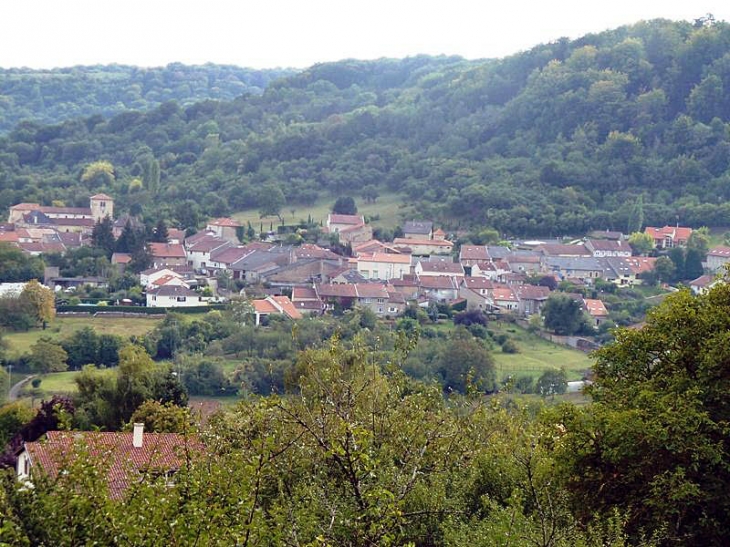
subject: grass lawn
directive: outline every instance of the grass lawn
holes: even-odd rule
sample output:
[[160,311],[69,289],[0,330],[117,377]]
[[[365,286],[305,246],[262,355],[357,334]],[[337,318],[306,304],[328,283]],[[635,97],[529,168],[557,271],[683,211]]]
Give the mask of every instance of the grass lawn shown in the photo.
[[[367,216],[379,215],[381,219],[370,222],[375,227],[392,228],[403,223],[403,218],[411,218],[413,210],[410,206],[405,206],[403,195],[392,193],[384,193],[377,198],[376,203],[367,203],[361,198],[355,195],[355,201],[358,209],[358,213]],[[296,223],[310,215],[315,222],[326,222],[327,215],[330,211],[337,197],[327,195],[319,198],[312,206],[296,205],[283,207],[281,213],[286,224]],[[262,222],[265,231],[269,229],[269,225],[273,222],[274,231],[281,221],[276,217],[265,217],[261,219],[257,210],[251,209],[232,214],[232,217],[245,225],[249,221],[257,232]]]
[[552,343],[531,333],[515,324],[496,322],[490,322],[487,328],[499,334],[506,334],[514,340],[519,348],[519,352],[514,354],[504,354],[498,346],[493,351],[498,381],[508,376],[519,376],[528,375],[538,378],[546,368],[565,368],[569,381],[581,379],[585,370],[591,367],[592,361],[588,355],[583,352]]
[[[75,393],[77,388],[74,379],[79,373],[79,371],[70,371],[66,372],[51,373],[40,376],[41,382],[39,388],[40,397],[49,397],[55,394],[68,394]],[[24,392],[31,388],[31,384],[29,382],[24,388]]]
[[85,327],[90,326],[99,334],[112,334],[127,337],[134,335],[141,336],[152,330],[161,318],[144,318],[96,317],[89,316],[87,317],[58,317],[50,324],[46,330],[34,329],[27,332],[8,332],[3,336],[9,345],[9,354],[16,357],[28,352],[30,347],[42,336],[46,336],[52,339],[61,339],[66,338]]

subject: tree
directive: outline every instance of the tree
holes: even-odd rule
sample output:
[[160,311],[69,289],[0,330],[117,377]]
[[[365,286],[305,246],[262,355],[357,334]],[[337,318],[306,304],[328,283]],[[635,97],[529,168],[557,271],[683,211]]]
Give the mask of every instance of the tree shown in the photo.
[[52,341],[49,338],[43,337],[30,347],[31,351],[29,361],[31,368],[36,372],[43,374],[54,372],[62,372],[68,369],[67,361],[67,354],[59,344]]
[[189,433],[192,428],[192,418],[189,409],[174,405],[170,403],[163,404],[157,401],[149,400],[143,403],[136,409],[127,425],[130,429],[134,423],[143,423],[145,426],[145,432],[168,433]]
[[551,368],[546,370],[541,374],[536,383],[536,392],[543,397],[552,396],[565,393],[567,389],[567,376],[564,368],[559,369],[555,368]]
[[278,220],[283,220],[280,213],[286,202],[284,194],[278,184],[268,184],[263,187],[259,193],[259,211],[260,219],[269,216],[277,216]]
[[105,251],[107,258],[111,257],[117,245],[116,241],[113,234],[113,223],[110,217],[106,216],[97,222],[94,227],[92,233],[92,246],[102,249]]
[[109,186],[115,181],[114,167],[110,162],[103,160],[88,164],[84,169],[81,176],[81,182],[86,183],[89,188],[95,188],[105,186]]
[[639,195],[633,206],[627,222],[627,233],[632,234],[637,232],[641,232],[644,222],[644,212],[643,195]]
[[668,282],[674,279],[676,267],[673,261],[668,257],[662,256],[658,257],[654,265],[654,272],[657,278],[661,282]]
[[727,394],[730,389],[730,376],[727,365],[730,360],[730,285],[719,284],[704,295],[694,296],[687,290],[678,291],[648,313],[645,326],[640,329],[621,329],[616,334],[616,341],[597,350],[593,384],[588,390],[595,403],[582,410],[565,410],[563,426],[566,432],[562,439],[557,461],[563,461],[573,478],[569,482],[578,516],[605,515],[617,509],[626,512],[628,531],[633,537],[659,535],[664,545],[719,545],[724,543],[726,523],[730,517],[730,501],[725,494],[730,480],[730,442],[726,429],[730,416]]
[[444,391],[449,392],[467,393],[469,389],[475,388],[480,391],[493,392],[496,388],[494,360],[491,354],[480,340],[476,339],[464,327],[459,327],[452,334],[448,343],[444,345],[440,353],[437,371]]
[[639,231],[629,234],[628,242],[632,249],[634,254],[642,256],[647,255],[654,248],[654,240],[650,235],[644,232],[637,232]]
[[167,226],[164,219],[160,218],[157,223],[155,228],[153,232],[153,241],[158,242],[167,242],[169,237],[168,230]]
[[696,250],[700,256],[702,260],[704,260],[709,250],[710,244],[710,233],[708,227],[700,227],[700,228],[693,230],[688,239],[687,244],[687,250]]
[[23,302],[27,303],[34,319],[42,324],[42,328],[45,330],[47,323],[55,318],[56,311],[55,308],[55,296],[53,291],[43,286],[36,280],[31,280],[25,286],[21,293],[20,298]]
[[349,215],[353,215],[357,214],[357,207],[354,200],[351,196],[340,196],[335,202],[332,209],[332,213],[339,214]]
[[571,335],[580,333],[588,329],[589,322],[586,317],[581,302],[566,294],[562,293],[552,293],[548,298],[542,308],[542,313],[545,327],[553,331],[559,335]]
[[0,282],[22,282],[42,278],[45,265],[43,261],[40,257],[31,257],[27,255],[20,249],[15,246],[5,242],[0,242]]
[[379,195],[378,191],[377,186],[370,184],[372,185],[367,185],[362,188],[361,193],[362,197],[368,203],[374,203],[377,199]]

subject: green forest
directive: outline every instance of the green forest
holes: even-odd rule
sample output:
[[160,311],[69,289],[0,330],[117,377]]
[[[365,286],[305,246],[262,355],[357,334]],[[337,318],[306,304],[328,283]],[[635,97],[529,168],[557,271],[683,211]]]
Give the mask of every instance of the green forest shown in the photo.
[[149,110],[171,100],[187,105],[207,99],[230,100],[244,94],[261,94],[270,81],[295,72],[283,69],[257,70],[210,64],[199,66],[190,66],[174,63],[161,68],[143,68],[119,65],[80,66],[47,70],[35,70],[24,68],[0,69],[0,134],[6,133],[22,121],[31,121],[44,124],[52,124],[71,119],[99,114],[108,117],[130,110]]
[[[654,20],[572,40],[563,39],[499,60],[469,61],[456,57],[420,57],[327,63],[269,82],[262,94],[246,94],[230,101],[208,100],[189,105],[172,100],[149,111],[127,111],[109,118],[98,114],[49,125],[24,121],[0,140],[0,209],[22,201],[82,205],[90,192],[105,191],[119,200],[120,210],[159,216],[183,228],[197,225],[202,218],[246,210],[304,209],[318,198],[350,194],[357,198],[395,192],[420,215],[448,226],[489,226],[508,236],[584,234],[587,229],[626,230],[634,201],[642,195],[646,225],[730,226],[729,191],[730,123],[730,25],[705,18],[694,23]],[[86,167],[99,161],[110,162],[114,171],[107,176],[83,176]]]

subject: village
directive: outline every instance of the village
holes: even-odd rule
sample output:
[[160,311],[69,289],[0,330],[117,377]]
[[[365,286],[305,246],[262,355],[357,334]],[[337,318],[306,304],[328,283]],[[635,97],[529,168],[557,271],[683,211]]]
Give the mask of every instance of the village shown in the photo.
[[[61,277],[58,267],[46,267],[43,283],[56,292],[59,313],[79,311],[78,305],[93,303],[108,307],[108,312],[134,312],[133,304],[156,310],[210,307],[240,294],[250,299],[257,326],[273,314],[295,319],[359,307],[369,308],[379,318],[396,318],[410,306],[448,305],[454,309],[476,309],[495,316],[509,316],[525,319],[539,314],[552,291],[560,288],[579,302],[596,330],[610,319],[610,312],[600,296],[610,287],[629,288],[640,285],[654,273],[657,257],[639,255],[621,232],[599,231],[569,242],[559,239],[509,241],[499,245],[454,245],[459,234],[448,234],[428,220],[404,221],[401,237],[382,242],[373,237],[373,228],[363,215],[329,213],[315,242],[292,243],[275,232],[257,234],[264,239],[251,238],[251,230],[230,217],[209,220],[203,230],[188,236],[178,228],[168,228],[165,241],[145,242],[150,265],[136,276],[143,297],[136,302],[126,298],[85,302],[73,296],[93,287],[97,297],[108,287],[107,276]],[[11,207],[8,222],[1,227],[0,240],[32,256],[58,254],[92,244],[93,228],[106,220],[111,223],[115,240],[136,220],[128,215],[114,217],[114,199],[105,193],[90,196],[88,209],[23,203]],[[651,238],[652,253],[686,246],[693,232],[690,227],[645,227],[644,234]],[[718,246],[708,250],[703,274],[689,284],[695,293],[706,290],[730,258],[730,247]],[[110,271],[123,274],[133,258],[129,253],[113,252]]]

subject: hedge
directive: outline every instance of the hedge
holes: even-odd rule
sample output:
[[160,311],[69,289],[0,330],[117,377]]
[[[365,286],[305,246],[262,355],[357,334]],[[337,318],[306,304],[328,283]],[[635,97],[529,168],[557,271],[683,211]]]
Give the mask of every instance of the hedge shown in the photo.
[[201,313],[213,310],[221,310],[226,307],[220,303],[208,306],[181,307],[169,308],[161,308],[138,306],[93,306],[71,305],[60,305],[56,307],[57,313],[72,312],[78,312],[92,314],[103,312],[130,313],[152,315],[163,315],[169,312],[180,313]]

